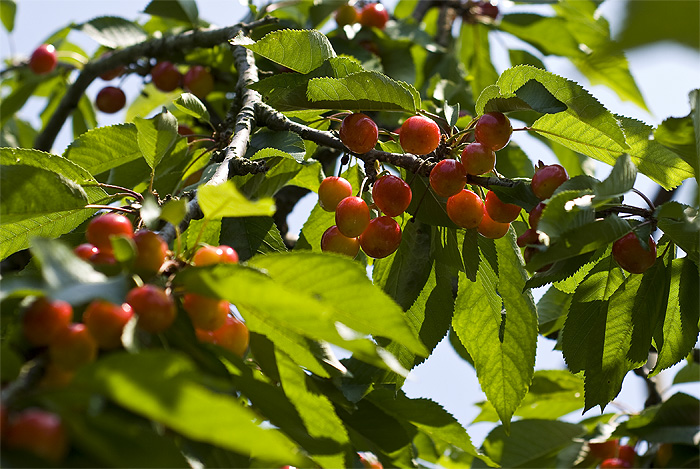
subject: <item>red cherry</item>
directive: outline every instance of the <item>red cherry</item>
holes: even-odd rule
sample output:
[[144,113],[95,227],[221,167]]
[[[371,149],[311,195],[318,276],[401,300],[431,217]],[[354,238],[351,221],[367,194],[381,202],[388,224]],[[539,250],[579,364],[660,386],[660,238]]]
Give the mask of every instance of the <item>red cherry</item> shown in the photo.
[[464,189],[467,178],[466,170],[461,162],[453,159],[446,159],[437,163],[431,171],[429,179],[431,186],[437,195],[444,197],[449,197],[457,194]]
[[119,305],[103,300],[95,300],[88,305],[83,315],[83,321],[100,348],[105,349],[113,349],[118,348],[122,345],[121,337],[125,326],[132,317],[133,313],[131,306],[125,303]]
[[399,135],[400,143],[403,150],[409,153],[420,155],[424,155],[430,153],[436,149],[440,142],[441,135],[439,126],[433,120],[421,115],[417,115],[408,118],[402,125]]
[[230,263],[234,264],[239,262],[239,258],[237,251],[231,247],[227,245],[220,245],[217,252],[219,255],[220,263]]
[[487,173],[494,169],[496,158],[495,153],[489,148],[477,141],[466,146],[462,152],[461,159],[464,166],[468,174],[475,175],[479,175]]
[[369,208],[364,200],[359,197],[355,197],[351,196],[344,199],[339,203],[336,209],[335,220],[339,231],[344,235],[351,238],[358,237],[366,229],[370,222],[370,215]]
[[375,27],[379,29],[384,29],[389,19],[389,14],[385,7],[380,3],[370,3],[372,4],[365,5],[360,13],[360,22],[363,27]]
[[67,370],[74,370],[95,360],[99,346],[85,325],[81,323],[73,323],[59,333],[49,346],[49,356],[52,363],[58,367]]
[[197,337],[200,342],[206,342],[214,344],[216,343],[216,340],[214,335],[214,331],[209,331],[205,330],[195,329],[195,332]]
[[66,430],[59,416],[49,412],[33,408],[29,408],[13,416],[8,422],[6,434],[4,438],[4,442],[8,448],[30,452],[39,457],[56,464],[63,460],[68,450],[68,439]]
[[360,248],[360,244],[358,238],[350,238],[343,235],[338,229],[336,225],[333,225],[324,232],[321,239],[321,250],[325,252],[333,252],[346,255],[353,258],[356,256]]
[[107,86],[98,93],[96,99],[96,107],[101,111],[105,113],[115,113],[121,110],[126,105],[126,97],[123,91],[119,88],[112,86]]
[[631,468],[633,466],[637,455],[634,447],[627,445],[621,445],[618,450],[618,457],[623,460],[629,463]]
[[136,273],[143,277],[147,277],[157,274],[160,270],[167,256],[168,250],[167,243],[157,233],[147,230],[140,230],[134,234],[133,238],[136,246],[136,255],[133,266]]
[[346,4],[339,7],[335,12],[335,20],[338,26],[341,27],[348,25],[354,24],[358,22],[360,17],[360,14],[354,6]]
[[219,248],[214,246],[206,245],[199,248],[195,253],[193,259],[193,264],[196,266],[203,266],[216,264],[220,263],[220,255]]
[[160,90],[166,92],[172,91],[179,87],[182,81],[182,75],[174,64],[165,60],[164,62],[159,62],[152,68],[151,73],[152,81],[155,87]]
[[344,118],[341,125],[339,133],[340,139],[347,148],[355,153],[362,154],[366,153],[374,148],[378,140],[378,129],[373,120],[363,113],[354,113]]
[[494,151],[500,150],[506,146],[510,139],[513,131],[510,121],[506,115],[500,112],[490,112],[481,116],[478,121],[475,128],[475,140]]
[[494,221],[501,223],[509,223],[515,220],[519,215],[521,210],[520,206],[513,204],[505,203],[500,200],[496,193],[492,191],[488,191],[485,200],[485,207],[488,214]]
[[590,454],[597,459],[607,459],[616,457],[618,451],[619,441],[618,439],[610,439],[610,440],[599,442],[590,442],[588,443]]
[[84,243],[79,245],[74,248],[74,252],[77,256],[86,261],[89,261],[94,255],[98,253],[98,248],[92,244],[88,243]]
[[341,200],[352,195],[352,186],[347,180],[341,177],[331,176],[333,177],[326,177],[321,183],[318,190],[319,202],[320,206],[325,210],[333,213]]
[[536,171],[532,178],[531,185],[532,191],[538,198],[542,200],[550,198],[557,188],[564,182],[569,179],[568,173],[566,172],[565,168],[557,164],[552,165],[543,166],[536,170]]
[[176,318],[176,307],[171,297],[162,289],[153,285],[148,284],[143,286],[134,288],[127,293],[126,301],[132,308],[134,313],[138,316],[138,325],[144,330],[151,333],[159,333],[164,331],[170,327]]
[[619,458],[611,458],[603,461],[600,465],[600,469],[609,468],[630,468],[633,466],[628,462]]
[[638,239],[634,232],[631,232],[619,239],[613,243],[612,252],[613,257],[618,264],[626,271],[634,274],[641,274],[650,268],[656,261],[656,244],[651,236],[649,238],[649,249],[646,249]]
[[130,220],[126,217],[122,215],[114,213],[108,213],[99,216],[91,220],[86,230],[86,236],[87,240],[98,248],[100,252],[112,252],[112,246],[110,240],[111,236],[123,236],[133,238],[133,226]]
[[234,317],[229,315],[225,320],[224,325],[214,331],[213,332],[215,343],[241,357],[245,355],[247,349],[249,344],[249,332],[247,326],[241,321]]
[[386,175],[376,180],[373,186],[372,193],[374,202],[381,212],[391,217],[397,216],[403,213],[408,207],[412,198],[412,192],[409,185],[399,177],[392,175]]
[[520,247],[524,247],[528,245],[535,244],[540,244],[538,232],[535,229],[529,228],[522,235],[517,238],[517,245]]
[[125,67],[124,66],[120,66],[113,69],[103,73],[100,76],[101,79],[105,81],[109,81],[116,78],[120,76],[124,73],[125,69]]
[[229,312],[229,302],[192,293],[184,294],[183,303],[183,307],[188,314],[192,322],[193,326],[197,329],[214,331],[223,325]]
[[51,300],[45,297],[36,300],[25,310],[22,321],[24,335],[31,344],[37,346],[47,346],[54,342],[57,336],[70,325],[73,317],[73,310],[70,304],[64,301],[58,300]]
[[484,212],[483,217],[478,227],[478,232],[483,236],[490,239],[498,239],[503,237],[508,232],[510,225],[509,223],[500,223],[493,220],[489,215],[484,207]]
[[484,215],[483,201],[477,194],[467,189],[463,189],[458,193],[448,198],[446,208],[447,214],[452,221],[460,227],[470,229],[478,227]]
[[197,138],[194,131],[188,126],[183,124],[179,124],[178,127],[177,131],[180,136],[187,137],[188,144],[189,143],[193,142]]
[[30,58],[29,63],[29,67],[32,72],[39,75],[50,73],[54,70],[57,64],[57,54],[53,45],[49,44],[44,44],[35,49]]
[[210,72],[202,66],[193,66],[184,76],[182,81],[185,88],[200,99],[205,98],[214,88],[214,81]]
[[400,227],[397,222],[388,216],[382,216],[372,220],[364,231],[359,237],[360,246],[367,256],[374,258],[383,258],[388,256],[397,250],[400,244],[402,235]]
[[541,202],[531,210],[529,214],[529,222],[532,229],[536,230],[543,211],[547,205]]

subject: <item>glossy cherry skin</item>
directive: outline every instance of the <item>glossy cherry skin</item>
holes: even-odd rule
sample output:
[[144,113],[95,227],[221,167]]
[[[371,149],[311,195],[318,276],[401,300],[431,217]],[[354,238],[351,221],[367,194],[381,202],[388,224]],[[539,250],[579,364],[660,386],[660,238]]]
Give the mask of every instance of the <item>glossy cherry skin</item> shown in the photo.
[[324,232],[321,239],[321,250],[325,252],[332,252],[349,256],[349,257],[354,258],[359,251],[360,247],[359,239],[346,237],[338,230],[337,226],[333,225]]
[[210,72],[202,66],[193,66],[183,77],[182,82],[185,88],[200,99],[205,98],[214,88],[214,81]]
[[446,159],[437,163],[431,171],[429,179],[431,187],[436,194],[443,197],[449,197],[457,194],[464,189],[467,179],[467,175],[466,170],[461,162],[453,159]]
[[241,357],[245,356],[249,343],[249,332],[247,326],[241,321],[234,317],[229,315],[226,318],[223,326],[213,332],[215,343]]
[[127,294],[126,301],[132,308],[133,312],[138,316],[138,325],[144,330],[151,333],[159,333],[164,331],[170,327],[176,318],[176,308],[173,299],[162,289],[153,285],[148,284],[143,286],[134,288]]
[[619,239],[613,243],[612,252],[613,257],[618,264],[626,271],[634,274],[639,274],[643,273],[647,270],[655,263],[657,251],[656,244],[651,236],[649,238],[649,251],[644,247],[633,231]]
[[230,304],[226,300],[222,300],[192,293],[184,294],[183,301],[183,307],[188,314],[192,322],[193,326],[197,329],[213,331],[217,329],[223,325],[230,309]]
[[400,144],[403,150],[409,153],[420,155],[425,155],[435,150],[439,146],[441,135],[439,126],[433,120],[421,115],[417,115],[408,118],[402,125],[399,135]]
[[29,63],[29,67],[33,73],[40,75],[49,73],[53,71],[57,64],[57,54],[53,45],[49,44],[44,44],[35,49],[30,58]]
[[475,127],[475,140],[494,151],[504,148],[508,143],[511,137],[513,131],[510,121],[506,115],[500,112],[489,112],[480,117]]
[[381,216],[370,221],[369,225],[366,229],[359,237],[360,246],[367,256],[374,258],[383,258],[388,256],[397,250],[400,244],[402,235],[400,227],[397,222],[390,217],[386,216]]
[[600,467],[601,469],[614,468],[630,468],[632,467],[631,463],[627,462],[627,461],[620,458],[610,458],[601,462]]
[[388,216],[395,217],[405,212],[411,202],[412,196],[412,192],[410,187],[402,178],[392,175],[386,175],[376,180],[372,189],[373,200],[379,210]]
[[104,88],[97,94],[95,103],[97,108],[104,113],[115,113],[121,110],[126,105],[126,97],[123,91],[119,88],[111,86],[108,86]]
[[503,237],[508,231],[510,224],[508,223],[502,223],[494,221],[489,215],[484,207],[484,212],[483,217],[481,221],[478,226],[478,232],[483,236],[490,239],[498,239]]
[[339,136],[344,145],[350,150],[355,153],[362,154],[366,153],[374,148],[378,140],[378,129],[373,120],[363,113],[353,113],[343,119],[339,132]]
[[115,349],[121,347],[122,343],[121,338],[124,328],[133,315],[133,311],[130,305],[126,303],[120,304],[116,304],[103,300],[96,300],[90,303],[83,314],[83,321],[100,348],[105,349]]
[[74,252],[77,256],[86,261],[89,261],[94,255],[98,253],[98,248],[90,243],[82,243],[74,248]]
[[145,230],[140,230],[134,234],[133,240],[136,246],[136,255],[133,266],[135,272],[143,277],[148,277],[157,274],[160,270],[167,257],[168,247],[163,238],[153,231]]
[[529,215],[529,219],[530,227],[535,230],[537,229],[539,221],[541,217],[542,213],[546,206],[542,201],[530,211]]
[[335,20],[338,26],[340,27],[357,23],[359,21],[360,15],[359,11],[355,7],[348,4],[346,4],[339,7],[335,12]]
[[483,201],[477,194],[467,189],[463,189],[458,193],[448,198],[446,208],[447,213],[450,219],[457,225],[463,228],[471,229],[479,226],[484,215]]
[[151,76],[154,86],[161,91],[168,92],[175,90],[181,85],[182,79],[182,75],[174,64],[165,60],[164,62],[159,62],[151,69]]
[[623,460],[629,463],[631,468],[633,466],[637,455],[634,447],[627,445],[621,445],[618,449],[618,457]]
[[202,266],[223,263],[238,263],[239,257],[236,251],[231,247],[226,245],[214,246],[205,245],[198,249],[193,258],[193,264],[197,266]]
[[99,216],[91,220],[86,229],[86,237],[89,242],[97,247],[101,251],[112,253],[112,247],[110,239],[111,236],[124,236],[129,238],[133,238],[133,226],[130,220],[126,217],[122,215],[114,213],[108,213]]
[[517,245],[520,247],[525,247],[532,244],[539,244],[539,235],[535,229],[529,228],[522,235],[517,238]]
[[487,173],[494,169],[496,158],[495,153],[489,148],[478,142],[475,142],[468,145],[463,149],[461,157],[462,162],[468,174],[475,175],[479,175]]
[[610,439],[610,440],[598,442],[590,442],[588,443],[590,454],[597,459],[607,459],[616,457],[618,452],[619,440],[617,439]]
[[41,409],[29,408],[9,418],[3,441],[7,448],[29,452],[55,464],[59,463],[66,455],[68,451],[68,439],[66,430],[59,416]]
[[31,344],[35,346],[46,346],[51,344],[62,331],[68,328],[72,321],[73,315],[73,310],[70,304],[64,301],[58,300],[53,300],[43,297],[34,301],[25,311],[22,318],[23,334]]
[[541,200],[548,199],[562,183],[569,179],[568,174],[563,166],[556,164],[544,166],[536,171],[532,178],[531,187],[534,194]]
[[49,356],[52,364],[60,368],[67,370],[74,370],[95,360],[97,355],[98,345],[96,341],[90,333],[85,324],[79,323],[73,323],[59,333],[49,346]]
[[337,206],[341,200],[352,195],[352,187],[348,180],[341,177],[332,176],[324,178],[320,185],[318,190],[319,204],[325,211],[334,212]]
[[364,6],[360,14],[359,22],[365,27],[375,27],[379,29],[384,29],[389,19],[389,14],[384,5],[377,3],[372,3]]
[[370,223],[370,213],[369,208],[363,198],[351,196],[344,199],[337,205],[335,216],[336,225],[341,233],[346,236],[352,238],[360,236]]
[[517,205],[502,202],[495,192],[489,190],[485,199],[485,207],[488,214],[492,220],[501,223],[509,223],[515,220],[520,215],[521,207]]

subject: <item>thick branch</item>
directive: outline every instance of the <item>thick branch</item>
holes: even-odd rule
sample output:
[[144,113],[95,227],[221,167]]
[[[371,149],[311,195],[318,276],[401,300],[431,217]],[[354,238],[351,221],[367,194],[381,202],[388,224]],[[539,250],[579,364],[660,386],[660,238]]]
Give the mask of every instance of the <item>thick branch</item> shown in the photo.
[[50,151],[57,135],[72,112],[77,106],[83,94],[92,81],[101,74],[122,65],[130,64],[142,57],[168,57],[173,51],[185,50],[200,47],[208,48],[226,42],[241,31],[246,31],[270,22],[275,19],[265,18],[256,22],[247,24],[239,24],[221,29],[189,31],[175,36],[169,36],[140,43],[115,52],[107,57],[88,63],[68,90],[52,115],[43,132],[39,134],[35,142],[35,148],[45,151]]

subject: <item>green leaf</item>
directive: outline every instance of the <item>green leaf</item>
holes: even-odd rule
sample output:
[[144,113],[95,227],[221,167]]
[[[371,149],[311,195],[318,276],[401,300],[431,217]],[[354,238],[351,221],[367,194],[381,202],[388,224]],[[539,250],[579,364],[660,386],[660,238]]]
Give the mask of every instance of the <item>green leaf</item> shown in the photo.
[[241,35],[230,41],[235,45],[241,45],[264,57],[299,73],[307,73],[322,65],[325,60],[336,55],[328,39],[321,32],[314,30],[279,30],[271,32],[255,43],[251,43],[247,37]]
[[113,49],[131,46],[142,42],[147,39],[147,35],[138,24],[120,17],[112,16],[102,16],[90,20],[78,26],[79,29],[103,46]]
[[548,201],[545,208],[542,213],[541,221],[541,225],[538,223],[537,229],[547,234],[554,241],[569,232],[580,230],[584,226],[594,222],[596,219],[594,210],[591,201],[590,191],[582,191],[567,190],[557,193]]
[[153,15],[165,18],[169,18],[188,23],[196,27],[199,21],[198,10],[195,0],[153,0],[145,7],[144,12]]
[[137,117],[149,115],[155,110],[160,109],[165,106],[170,106],[181,94],[181,90],[177,89],[170,92],[164,92],[156,88],[152,81],[143,85],[142,90],[128,105],[124,122],[129,123],[133,123]]
[[673,385],[685,383],[689,383],[696,382],[700,381],[700,364],[693,361],[689,361],[685,366],[678,371],[674,377],[673,381]]
[[224,217],[272,216],[275,210],[274,201],[270,198],[261,199],[257,201],[251,201],[245,198],[238,190],[233,182],[230,180],[218,185],[204,185],[199,189],[198,196],[200,207],[206,219],[216,219]]
[[537,307],[539,327],[539,333],[545,337],[555,331],[559,330],[563,327],[566,316],[572,301],[572,294],[564,292],[552,286],[545,292],[537,303]]
[[651,443],[676,443],[697,446],[697,429],[700,424],[697,409],[700,403],[696,397],[679,392],[673,395],[661,404],[644,409],[640,414],[633,415],[617,429],[616,433],[632,435]]
[[572,57],[581,53],[578,42],[568,29],[568,22],[560,17],[543,16],[530,13],[517,13],[503,15],[500,25],[500,29],[525,41],[536,48],[545,55],[558,55],[566,57]]
[[220,238],[219,243],[231,246],[236,250],[241,261],[245,261],[257,254],[264,254],[278,252],[285,252],[287,249],[276,226],[272,217],[246,217],[224,218],[222,222]]
[[14,27],[16,11],[17,8],[14,0],[0,0],[0,19],[7,32],[11,33],[13,31]]
[[160,218],[175,226],[177,226],[185,217],[187,209],[187,200],[183,198],[181,199],[173,199],[166,202],[161,209]]
[[700,229],[700,219],[696,208],[681,204],[677,202],[672,201],[661,205],[656,209],[655,214],[658,218],[658,226],[671,240],[685,251],[689,257],[697,262],[700,260],[700,241],[699,237]]
[[178,136],[177,129],[177,120],[169,111],[165,110],[150,119],[144,119],[136,116],[134,121],[137,131],[137,139],[138,145],[146,161],[152,169],[156,168],[162,159],[175,142]]
[[488,35],[490,28],[486,25],[479,23],[471,23],[463,22],[460,32],[460,59],[463,65],[469,72],[469,79],[473,95],[477,96],[487,87],[496,82],[498,74],[491,60],[490,45]]
[[97,175],[112,168],[134,160],[141,156],[141,151],[137,142],[137,128],[132,124],[120,124],[112,126],[103,127],[91,130],[74,140],[66,149],[63,154],[65,158],[82,167],[91,174]]
[[304,141],[298,134],[290,131],[272,131],[267,129],[263,129],[258,131],[252,136],[247,153],[251,159],[269,158],[275,156],[280,156],[288,158],[292,158],[299,163],[303,163],[306,152]]
[[176,108],[177,108],[186,114],[203,121],[209,122],[210,116],[208,111],[202,102],[194,95],[190,93],[182,93],[176,100],[172,101]]
[[208,443],[275,463],[282,464],[287,463],[304,464],[304,459],[298,452],[295,445],[282,433],[275,429],[262,427],[257,424],[258,418],[255,413],[240,404],[235,397],[214,391],[203,382],[194,363],[176,352],[160,350],[149,350],[138,354],[116,353],[106,357],[83,369],[75,379],[76,384],[101,393],[126,409],[158,422],[191,439]]
[[699,158],[696,143],[696,136],[692,114],[682,118],[677,118],[671,117],[664,120],[654,131],[654,139],[658,142],[680,155],[686,162],[692,166],[696,174],[699,172],[698,163]]
[[512,66],[521,65],[530,65],[540,69],[546,69],[546,67],[542,61],[537,57],[530,53],[524,50],[516,49],[509,49],[509,56],[510,62]]
[[610,199],[617,197],[626,193],[632,189],[636,179],[637,171],[636,167],[628,154],[624,154],[616,160],[613,168],[609,176],[595,187],[594,192],[596,205],[599,205]]
[[700,6],[695,2],[669,1],[664,3],[664,8],[655,8],[655,4],[650,4],[646,2],[633,2],[628,6],[624,24],[619,34],[620,46],[627,49],[667,40],[673,41],[696,49],[700,49],[695,32],[700,30]]
[[318,108],[325,108],[332,109],[343,108],[353,110],[373,110],[414,112],[420,108],[420,99],[417,92],[411,85],[394,80],[383,74],[375,71],[365,71],[352,74],[342,78],[314,78],[309,81],[307,91],[308,99]]

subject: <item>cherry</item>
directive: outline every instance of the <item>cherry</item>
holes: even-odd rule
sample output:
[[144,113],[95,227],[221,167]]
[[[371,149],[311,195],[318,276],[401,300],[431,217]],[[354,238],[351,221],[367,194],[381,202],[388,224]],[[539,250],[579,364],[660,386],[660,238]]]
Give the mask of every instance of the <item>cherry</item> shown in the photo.
[[183,124],[179,124],[181,125],[178,125],[177,131],[180,136],[187,137],[188,144],[196,140],[195,132],[188,126]]
[[475,128],[475,140],[490,149],[494,151],[500,150],[506,146],[510,139],[513,131],[510,121],[506,115],[500,112],[490,112],[481,116],[478,121]]
[[184,76],[182,80],[184,87],[194,95],[201,99],[205,98],[214,88],[214,81],[210,72],[202,66],[192,66]]
[[467,189],[462,189],[460,192],[448,198],[446,208],[447,214],[452,221],[460,227],[469,229],[478,227],[484,215],[484,211],[483,202],[477,194]]
[[232,352],[241,357],[244,356],[249,344],[249,332],[247,326],[241,321],[230,315],[226,317],[225,324],[213,332],[216,344]]
[[68,370],[57,366],[49,361],[46,367],[42,378],[40,382],[41,387],[54,389],[66,387],[72,381],[76,374],[76,370]]
[[109,81],[116,78],[120,76],[124,73],[125,69],[125,67],[124,66],[120,66],[113,69],[109,70],[105,72],[100,75],[100,78],[105,81]]
[[478,232],[483,236],[490,239],[498,239],[503,237],[508,231],[511,223],[501,223],[493,220],[489,215],[489,214],[484,207],[484,212],[483,217],[478,227]]
[[524,247],[528,245],[535,244],[540,244],[538,232],[535,229],[529,228],[522,235],[517,238],[517,245],[520,247]]
[[369,257],[376,258],[383,258],[388,256],[397,250],[400,244],[402,236],[401,229],[397,222],[388,216],[383,216],[372,219],[367,227],[359,237],[359,242],[362,249]]
[[408,207],[412,198],[412,192],[409,185],[399,177],[392,175],[387,175],[377,179],[373,186],[372,193],[374,202],[380,211],[389,216],[394,217],[403,213]]
[[331,176],[333,177],[326,177],[321,183],[318,190],[319,202],[320,206],[325,210],[333,213],[341,200],[352,195],[352,186],[347,180],[341,177]]
[[90,262],[99,270],[109,275],[118,273],[121,269],[117,262],[117,261],[112,250],[97,250],[99,251],[90,258]]
[[44,44],[35,49],[30,58],[29,63],[29,67],[32,72],[38,75],[46,74],[52,72],[55,68],[57,64],[57,54],[53,45],[49,44]]
[[358,22],[360,17],[360,14],[354,6],[346,4],[339,7],[335,12],[335,20],[338,26],[341,27],[348,25],[354,24]]
[[[529,215],[529,219],[530,227],[535,230],[537,229],[539,221],[541,217],[542,213],[546,206],[546,203],[540,202],[530,211]],[[596,444],[598,443],[593,443]]]
[[637,455],[634,447],[627,445],[621,445],[618,450],[618,457],[623,460],[629,463],[631,468],[633,466]]
[[223,263],[238,263],[239,257],[236,251],[232,247],[225,245],[216,246],[205,245],[198,249],[193,258],[193,264],[196,266],[202,266]]
[[143,286],[134,288],[127,294],[126,301],[132,308],[134,313],[138,316],[138,325],[144,330],[151,333],[159,333],[164,331],[170,327],[176,318],[176,307],[171,297],[162,289],[153,285],[148,284]]
[[568,173],[566,172],[565,168],[557,164],[551,165],[541,165],[537,168],[532,178],[531,185],[532,191],[538,198],[542,200],[550,198],[557,188],[564,182],[569,179]]
[[453,159],[446,159],[437,163],[431,171],[429,179],[431,186],[437,195],[444,197],[449,197],[457,194],[464,189],[467,178],[466,170],[461,162]]
[[347,148],[355,153],[362,154],[366,153],[374,148],[378,140],[378,129],[373,120],[363,113],[353,113],[343,119],[340,129],[339,134],[340,139]]
[[160,90],[165,92],[169,92],[174,90],[180,86],[182,81],[182,75],[174,64],[165,60],[164,62],[158,62],[151,70],[152,81],[155,87]]
[[338,229],[336,225],[333,225],[324,232],[321,239],[321,250],[325,252],[333,252],[346,255],[353,258],[356,256],[360,248],[360,244],[358,238],[350,238],[343,235]]
[[60,417],[53,413],[34,408],[28,408],[9,419],[4,442],[8,448],[26,451],[54,463],[60,462],[65,456],[68,450],[68,439],[66,430]]
[[602,461],[600,465],[600,469],[609,468],[630,468],[633,466],[628,462],[619,458],[610,458]]
[[360,236],[370,223],[370,213],[369,208],[363,198],[351,196],[344,199],[339,203],[336,209],[335,220],[339,231],[344,235],[351,238]]
[[433,120],[421,115],[416,115],[408,118],[402,125],[399,135],[400,144],[403,150],[409,153],[420,155],[425,155],[435,150],[439,146],[441,135],[439,126]]
[[143,277],[147,277],[157,274],[160,270],[167,256],[168,250],[167,243],[155,232],[147,230],[140,230],[134,234],[133,238],[136,246],[136,255],[133,266],[136,273]]
[[228,264],[229,263],[233,264],[238,263],[239,259],[237,252],[231,247],[227,245],[220,245],[217,252],[220,252],[219,257],[220,255],[220,263]]
[[495,165],[496,157],[495,153],[488,147],[478,142],[475,142],[468,145],[463,149],[461,157],[464,166],[468,174],[475,175],[480,175],[492,171]]
[[363,452],[358,452],[358,455],[360,462],[364,468],[369,469],[384,469],[382,464],[373,453]]
[[486,1],[482,1],[477,3],[475,10],[475,14],[485,16],[495,20],[499,14],[499,10],[498,6]]
[[88,305],[83,315],[83,321],[100,348],[105,349],[112,349],[119,348],[122,343],[121,338],[124,328],[127,323],[133,316],[133,311],[130,305],[125,303],[119,305],[103,300],[95,300]]
[[73,323],[59,333],[49,346],[49,356],[52,363],[59,368],[67,370],[74,370],[95,360],[97,355],[98,345],[95,339],[90,333],[85,324],[79,323]]
[[389,19],[389,14],[385,7],[380,3],[372,3],[364,6],[360,13],[360,22],[363,27],[375,27],[379,29],[384,29]]
[[122,215],[114,213],[108,213],[99,216],[91,220],[86,229],[86,237],[89,242],[97,247],[100,252],[112,253],[112,246],[110,240],[111,236],[124,236],[129,238],[133,238],[133,226],[130,220],[126,217]]
[[98,253],[98,248],[90,243],[84,243],[75,247],[73,251],[77,256],[86,261],[89,261],[94,255]]
[[60,333],[70,325],[73,317],[73,310],[70,304],[64,301],[58,300],[51,300],[45,297],[36,300],[27,308],[22,318],[22,323],[24,335],[31,344],[37,346],[46,346],[52,343]]
[[657,251],[656,244],[651,236],[649,236],[649,249],[646,249],[639,240],[634,232],[631,232],[619,239],[613,243],[612,252],[613,257],[618,264],[626,271],[634,274],[640,274],[646,271],[655,263]]
[[192,293],[184,294],[183,303],[183,307],[188,314],[192,322],[193,326],[197,329],[214,331],[223,325],[228,314],[230,305],[228,301],[215,298],[211,298],[197,294]]
[[96,107],[101,111],[105,113],[115,113],[121,110],[126,105],[126,97],[123,91],[119,88],[112,86],[107,86],[98,93],[96,99]]
[[515,220],[520,215],[521,207],[517,205],[502,202],[495,192],[489,190],[485,199],[485,207],[488,214],[492,220],[501,223],[509,223]]

